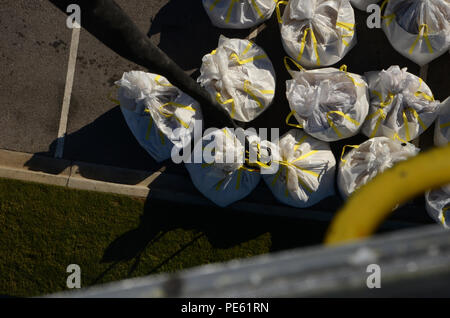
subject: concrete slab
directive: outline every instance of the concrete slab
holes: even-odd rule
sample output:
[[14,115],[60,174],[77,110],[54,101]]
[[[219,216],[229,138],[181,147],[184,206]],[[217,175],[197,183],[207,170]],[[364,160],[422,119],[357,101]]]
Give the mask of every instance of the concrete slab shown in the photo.
[[61,107],[63,96],[70,41],[71,31],[65,27],[66,16],[55,8],[47,1],[19,1],[7,0],[2,2],[0,17],[0,80],[2,84],[0,88],[0,148],[34,153],[39,152],[47,152],[50,156],[52,152],[48,147],[57,135]]

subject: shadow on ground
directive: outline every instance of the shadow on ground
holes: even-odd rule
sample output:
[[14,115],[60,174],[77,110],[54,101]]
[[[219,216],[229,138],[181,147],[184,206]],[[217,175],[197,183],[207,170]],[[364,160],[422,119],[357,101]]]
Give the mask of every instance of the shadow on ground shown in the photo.
[[137,268],[142,254],[148,247],[163,238],[165,234],[174,229],[194,230],[197,234],[191,241],[182,246],[174,253],[154,267],[148,269],[148,274],[154,274],[165,264],[169,262],[204,235],[214,248],[227,249],[256,238],[265,233],[269,233],[271,238],[271,252],[303,246],[317,245],[322,241],[327,227],[327,223],[322,223],[263,216],[232,211],[215,207],[204,207],[180,205],[171,203],[168,210],[169,203],[155,200],[147,200],[144,211],[138,227],[127,232],[116,239],[107,247],[101,261],[112,265],[98,277],[97,282],[120,262],[133,260],[133,264],[130,266],[129,275]]
[[186,71],[191,71],[200,67],[203,56],[209,53],[217,47],[219,37],[221,34],[230,38],[245,38],[251,33],[249,29],[240,30],[222,29],[217,28],[212,25],[205,11],[201,1],[171,0],[158,12],[152,20],[150,29],[147,34],[150,37],[156,34],[160,33],[160,39],[159,48],[163,51],[181,67]]

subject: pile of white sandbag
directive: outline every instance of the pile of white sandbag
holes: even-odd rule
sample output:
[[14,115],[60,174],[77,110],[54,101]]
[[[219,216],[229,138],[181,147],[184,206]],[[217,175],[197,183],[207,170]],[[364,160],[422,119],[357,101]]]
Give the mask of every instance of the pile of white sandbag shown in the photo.
[[[286,97],[291,111],[286,118],[286,124],[295,127],[281,137],[271,141],[263,139],[255,133],[246,131],[248,150],[242,135],[227,127],[210,131],[194,145],[192,161],[184,163],[194,185],[204,196],[219,206],[225,207],[249,195],[262,179],[278,201],[296,208],[305,208],[335,194],[335,175],[340,194],[346,199],[376,176],[400,162],[417,155],[420,150],[409,141],[415,139],[436,121],[434,139],[437,146],[447,145],[450,135],[450,115],[449,98],[443,104],[435,99],[431,90],[422,79],[395,65],[384,70],[367,72],[363,75],[347,72],[347,66],[319,68],[339,62],[356,43],[355,20],[352,5],[363,11],[378,0],[339,0],[295,0],[285,1],[263,0],[203,0],[204,7],[214,25],[223,28],[249,28],[269,18],[276,8],[283,47],[290,57],[285,56],[284,63],[291,77],[286,83]],[[200,105],[161,76],[145,72],[133,71],[124,74],[121,80],[117,81],[119,102],[126,121],[139,143],[158,161],[168,159],[173,152],[191,143],[196,120],[202,120]],[[266,52],[252,41],[220,36],[217,48],[203,57],[198,82],[228,113],[232,119],[242,122],[251,122],[269,108],[274,100],[276,85],[275,70]],[[383,28],[394,48],[421,66],[449,50],[449,29],[450,6],[447,0],[407,0],[403,1],[388,1],[383,18]],[[426,208],[432,218],[448,227],[450,223],[450,187],[446,186],[426,193]],[[360,132],[369,138],[359,145],[344,145],[337,172],[336,162],[329,143],[352,137]],[[291,70],[290,62],[297,66],[298,71]],[[249,159],[256,153],[256,162]],[[286,5],[282,15],[280,5]],[[201,160],[194,160],[199,152]],[[346,154],[347,148],[354,148]]]

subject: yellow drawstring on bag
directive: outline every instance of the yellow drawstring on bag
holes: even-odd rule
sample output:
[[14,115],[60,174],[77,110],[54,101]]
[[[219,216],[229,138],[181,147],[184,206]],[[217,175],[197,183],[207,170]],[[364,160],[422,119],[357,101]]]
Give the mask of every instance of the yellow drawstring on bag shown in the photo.
[[422,36],[424,38],[427,45],[428,49],[430,53],[433,53],[433,49],[429,40],[428,35],[428,29],[429,29],[427,24],[421,24],[419,27],[419,32],[416,38],[409,51],[409,54],[412,54],[417,43]]
[[299,54],[297,58],[297,61],[300,61],[303,55],[306,43],[306,38],[308,34],[308,30],[309,31],[313,44],[314,49],[317,59],[317,66],[320,66],[320,58],[318,53],[318,49],[317,42],[313,29],[308,27],[304,30],[304,34],[301,42],[301,46]]
[[343,158],[345,154],[345,152],[347,148],[353,148],[358,149],[359,147],[359,145],[344,145],[344,146],[341,153],[340,159],[344,164],[348,161],[343,159]]
[[439,126],[440,129],[444,129],[445,128],[450,127],[450,122],[446,122],[448,123],[444,123]]
[[217,92],[216,95],[216,101],[221,104],[224,105],[231,104],[231,112],[230,117],[233,118],[234,118],[235,114],[235,105],[234,100],[233,98],[227,99],[229,100],[222,101],[222,97],[220,93]]
[[[386,20],[386,26],[389,26],[395,17],[395,15],[393,12],[392,14],[385,16],[381,16],[382,19]],[[384,8],[389,1],[390,0],[384,0],[380,8],[380,12],[382,12]]]
[[305,71],[305,69],[298,63],[293,59],[287,56],[286,55],[283,59],[284,64],[286,69],[288,72],[292,71],[292,70],[288,64],[288,61],[291,61],[299,70],[300,71]]
[[304,128],[303,126],[299,124],[295,124],[289,123],[290,118],[296,114],[296,111],[294,110],[290,112],[286,118],[286,120],[285,121],[288,126],[292,126],[293,127],[302,129]]
[[[297,169],[305,173],[312,175],[317,178],[319,177],[319,174],[313,171],[296,166],[294,163],[304,159],[318,152],[317,150],[314,150],[309,152],[290,162],[288,161],[283,160],[279,161],[274,161],[277,163],[281,165],[282,165],[285,170],[286,178],[285,177],[286,182],[286,186],[285,195],[288,196],[287,184],[288,180],[288,167],[293,167],[291,168]],[[308,187],[304,181],[298,176],[297,175],[299,183],[304,187],[307,192],[312,193],[313,191],[312,189]],[[273,187],[278,179],[278,178],[282,171],[282,169],[279,169],[272,182]]]
[[288,3],[288,1],[278,1],[276,5],[276,9],[277,19],[280,25],[283,21],[282,20],[280,8],[280,5],[287,5]]
[[350,32],[350,33],[343,35],[342,36],[342,41],[345,46],[349,46],[349,43],[343,39],[346,37],[352,37],[354,34],[354,24],[345,22],[336,22],[336,27],[339,27],[344,29]]
[[442,210],[442,216],[441,221],[443,225],[446,225],[446,221],[445,214],[446,211],[450,210],[450,206],[446,206],[448,207],[444,207]]
[[193,107],[177,103],[173,102],[169,102],[160,106],[158,110],[161,114],[167,118],[169,118],[174,117],[183,127],[188,128],[189,128],[189,125],[179,118],[173,113],[167,112],[164,111],[164,108],[168,106],[172,106],[196,112],[196,111]]
[[[253,98],[261,109],[265,107],[263,105],[262,103],[258,98],[251,90],[252,88],[250,83],[247,79],[244,83],[243,90]],[[274,91],[272,90],[258,90],[263,94],[274,94]]]
[[154,79],[157,84],[161,86],[169,87],[173,87],[173,85],[169,83],[164,83],[160,82],[161,76],[162,75],[157,75]]
[[233,58],[241,65],[251,62],[255,61],[256,60],[267,58],[267,55],[264,54],[248,58],[248,59],[241,60],[237,54],[236,53],[232,53],[230,56],[230,59],[234,59]]
[[326,117],[328,122],[330,126],[334,131],[338,137],[342,138],[342,134],[337,128],[332,120],[330,116],[332,114],[336,114],[341,116],[349,121],[355,125],[356,127],[360,125],[360,123],[352,118],[341,111],[330,111],[326,113]]
[[417,97],[421,96],[427,100],[430,101],[434,101],[434,97],[432,94],[431,96],[421,91],[420,90],[422,86],[423,81],[419,76],[419,87],[418,91],[416,91],[414,95]]
[[378,115],[379,115],[376,125],[374,129],[369,138],[373,138],[376,134],[383,119],[384,121],[387,117],[383,110],[383,108],[389,105],[393,102],[394,98],[394,94],[390,92],[389,92],[387,97],[384,101],[380,92],[373,90],[372,93],[377,96],[380,101],[380,105],[379,103],[380,108],[375,112],[371,114],[367,117],[367,121],[368,120]]
[[355,86],[365,86],[364,83],[358,83],[347,71],[347,65],[343,64],[339,69],[340,71],[344,72],[346,76],[350,78]]
[[[153,119],[151,115],[149,117],[149,122],[146,133],[145,140],[148,140],[150,136],[151,130],[153,126]],[[165,135],[156,127],[154,128],[158,130],[159,138],[160,136],[160,141],[162,145],[165,145]],[[145,112],[148,113],[150,112],[146,109]]]

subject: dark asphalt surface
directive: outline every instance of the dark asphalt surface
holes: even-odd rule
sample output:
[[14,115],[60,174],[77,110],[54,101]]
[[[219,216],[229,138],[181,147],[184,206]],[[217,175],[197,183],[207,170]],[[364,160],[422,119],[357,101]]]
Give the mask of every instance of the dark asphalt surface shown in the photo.
[[[48,0],[0,0],[0,49],[0,80],[0,148],[31,153],[39,153],[53,156],[60,117],[72,31],[66,28],[66,15],[57,9]],[[144,69],[118,55],[82,28],[68,121],[67,134],[64,151],[64,158],[128,168],[152,170],[165,165],[173,172],[186,173],[183,166],[176,166],[168,162],[157,164],[137,143],[127,127],[117,105],[108,100],[108,94],[114,91],[113,83],[120,78],[125,71]],[[117,0],[117,2],[144,33],[186,71],[196,78],[203,55],[216,48],[219,35],[243,38],[249,35],[250,30],[223,30],[212,26],[200,1],[172,0]],[[346,64],[350,72],[362,74],[367,71],[377,70],[397,64],[418,76],[419,67],[396,52],[390,45],[381,29],[368,29],[365,22],[367,14],[355,9],[358,43],[338,65]],[[282,59],[286,55],[282,47],[275,13],[254,41],[265,49],[275,67],[277,76],[277,92],[273,105],[252,123],[252,127],[281,127],[281,134],[289,129],[285,124],[285,118],[289,111],[284,88],[289,75],[285,70]],[[448,75],[450,71],[450,54],[445,54],[429,64],[427,83],[437,98],[442,100],[450,94]],[[344,144],[360,143],[367,138],[360,136],[332,144],[332,148],[337,155]],[[428,146],[432,134],[430,128],[421,139],[421,146]]]

